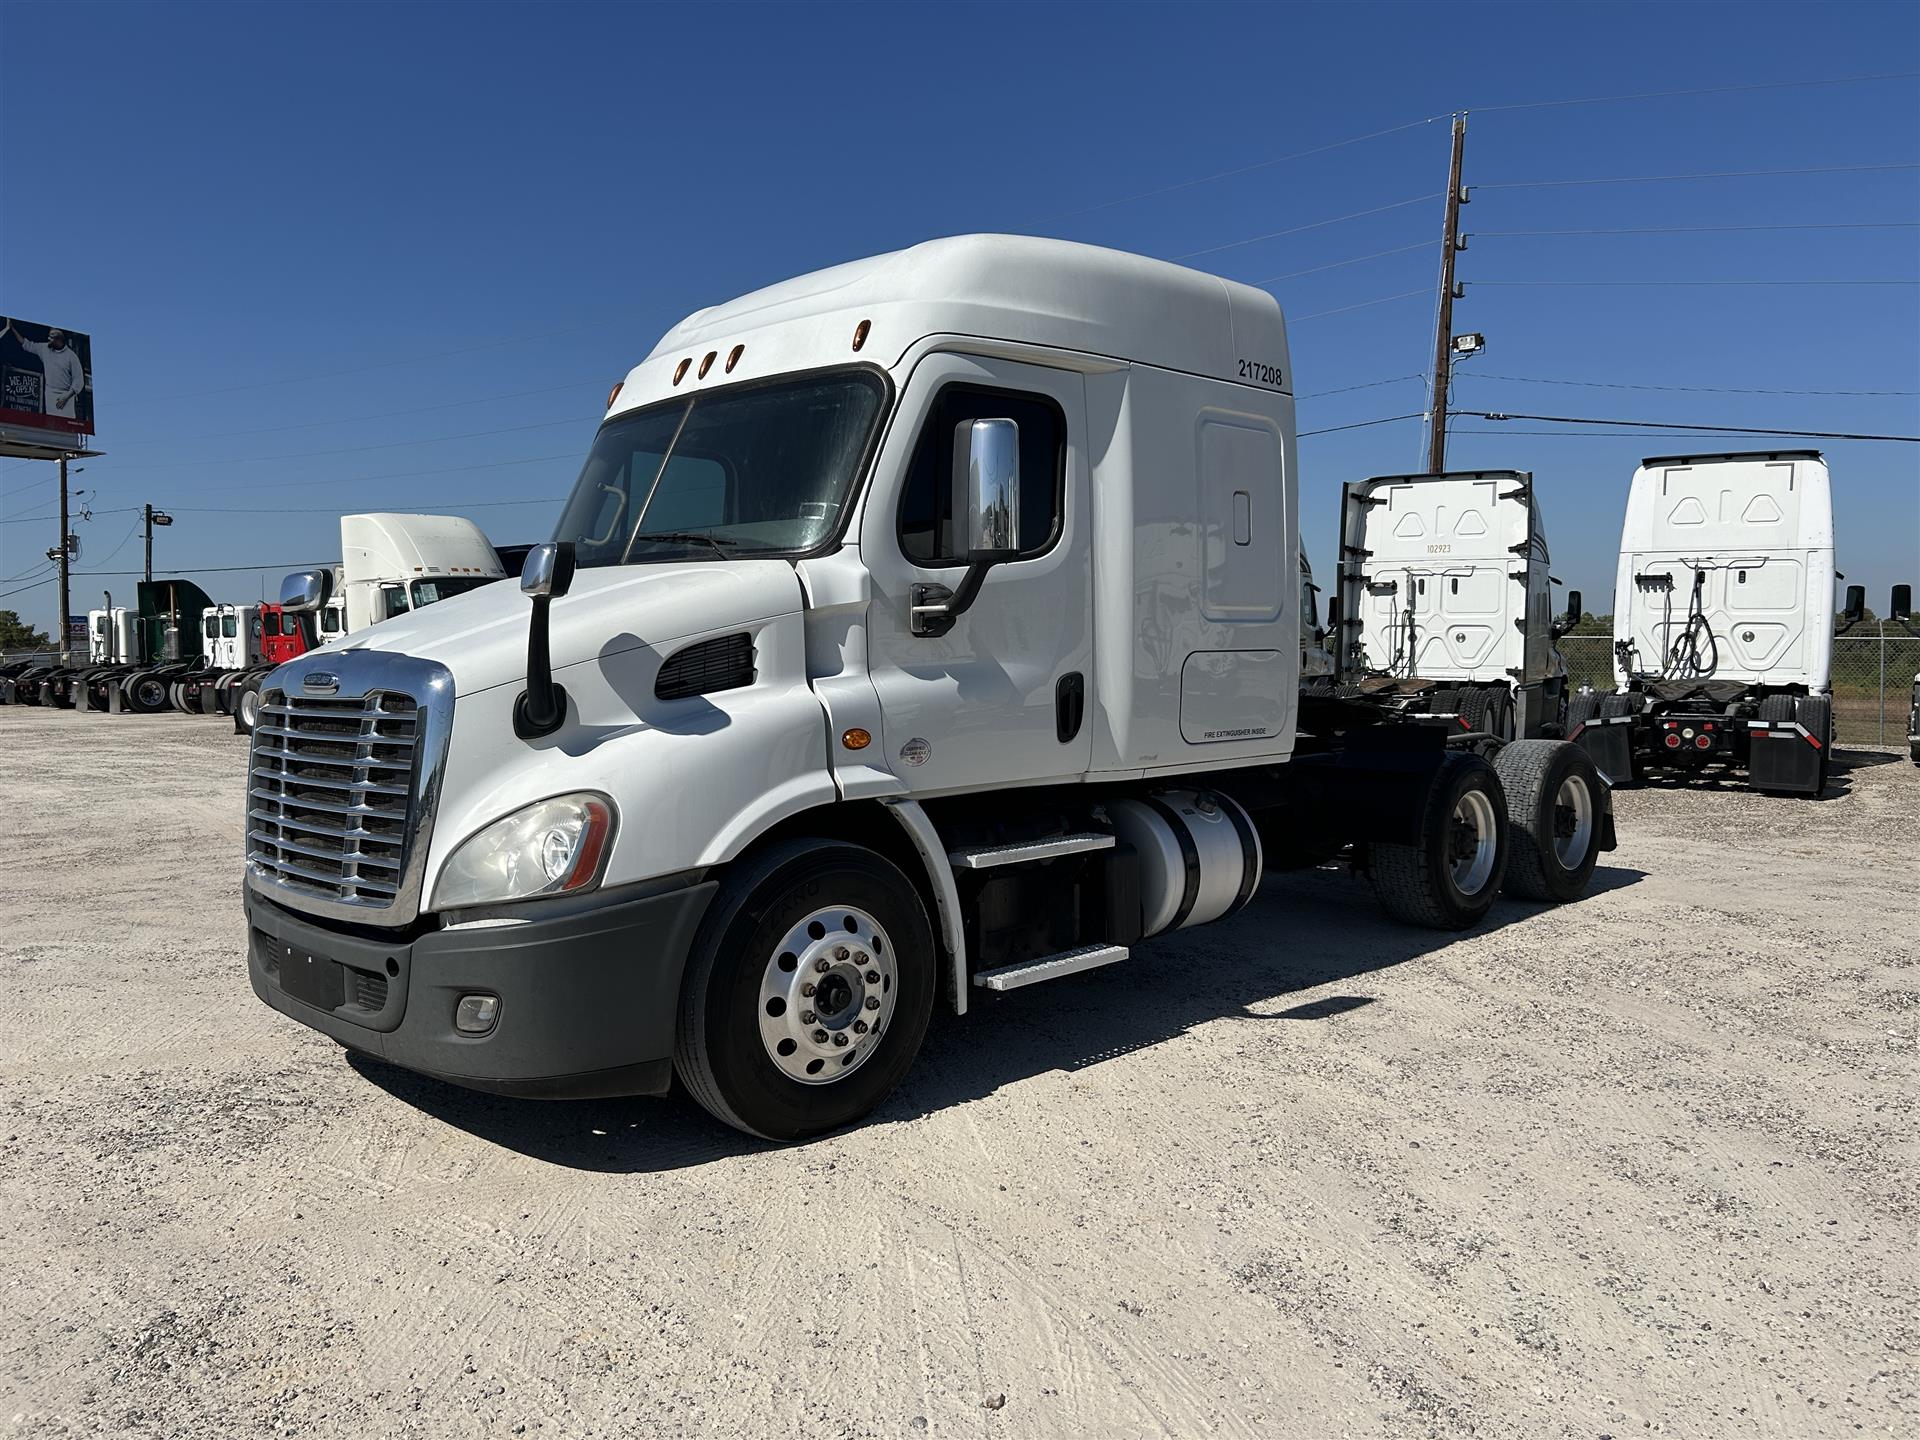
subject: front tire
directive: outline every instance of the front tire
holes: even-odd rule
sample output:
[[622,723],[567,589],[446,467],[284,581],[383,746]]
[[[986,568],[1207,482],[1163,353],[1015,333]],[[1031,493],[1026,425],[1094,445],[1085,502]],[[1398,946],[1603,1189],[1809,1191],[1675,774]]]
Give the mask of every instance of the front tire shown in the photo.
[[1579,898],[1586,892],[1597,860],[1604,789],[1595,765],[1580,746],[1548,740],[1522,740],[1506,746],[1494,761],[1507,798],[1510,844],[1504,886],[1509,895],[1561,904]]
[[252,734],[257,726],[261,707],[260,682],[257,678],[248,681],[239,693],[235,705],[236,716],[243,733]]
[[1416,845],[1371,844],[1368,859],[1377,898],[1389,915],[1404,922],[1442,930],[1463,930],[1480,921],[1491,907],[1502,885],[1509,846],[1507,804],[1498,773],[1483,758],[1468,752],[1448,752],[1430,779]]
[[675,1070],[699,1104],[727,1125],[766,1139],[791,1143],[824,1134],[862,1119],[896,1087],[916,1057],[930,1021],[935,990],[935,945],[924,906],[912,883],[897,867],[873,851],[847,843],[806,839],[780,843],[730,873],[706,915],[683,981],[675,1050]]

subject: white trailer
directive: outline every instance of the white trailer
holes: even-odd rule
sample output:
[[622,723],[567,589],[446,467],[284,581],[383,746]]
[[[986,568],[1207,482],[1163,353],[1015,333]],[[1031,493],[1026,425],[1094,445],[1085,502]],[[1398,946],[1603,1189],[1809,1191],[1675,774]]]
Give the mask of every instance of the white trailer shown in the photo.
[[1335,618],[1335,671],[1330,687],[1337,695],[1387,707],[1396,715],[1453,716],[1467,729],[1503,739],[1563,736],[1567,691],[1566,668],[1555,642],[1578,618],[1580,594],[1570,594],[1567,618],[1554,619],[1549,554],[1538,495],[1528,472],[1500,470],[1375,477],[1343,486]]
[[[1302,639],[1293,382],[1280,308],[1267,293],[1154,260],[1056,241],[979,235],[938,241],[793,280],[686,319],[617,388],[552,542],[530,553],[518,587],[488,586],[298,659],[270,676],[250,762],[246,886],[251,982],[262,1001],[354,1048],[473,1088],[534,1096],[662,1093],[675,1075],[722,1121],[773,1139],[816,1135],[864,1116],[904,1075],[942,996],[951,1009],[1124,960],[1143,940],[1235,914],[1255,897],[1270,840],[1308,834],[1347,846],[1391,914],[1444,929],[1475,924],[1501,890],[1557,901],[1580,895],[1612,833],[1607,789],[1579,747],[1543,740],[1455,747],[1441,727],[1395,725],[1352,747],[1296,732]],[[317,604],[325,576],[292,577],[290,600]]]
[[[1829,475],[1823,456],[1810,450],[1648,458],[1631,479],[1614,593],[1614,693],[1576,695],[1569,710],[1569,731],[1613,780],[1744,771],[1754,789],[1818,795],[1825,788],[1833,735],[1830,681],[1837,579]],[[1845,622],[1856,621],[1864,609],[1864,589],[1850,586]]]

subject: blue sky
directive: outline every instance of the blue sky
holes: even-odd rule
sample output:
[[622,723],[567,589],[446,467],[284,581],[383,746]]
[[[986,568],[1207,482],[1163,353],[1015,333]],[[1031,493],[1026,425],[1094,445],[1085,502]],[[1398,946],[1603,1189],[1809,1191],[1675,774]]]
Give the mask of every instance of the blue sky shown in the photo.
[[[1444,119],[1295,160],[1280,157],[1468,108],[1462,328],[1485,332],[1489,351],[1460,369],[1456,408],[1920,435],[1920,170],[1888,169],[1654,183],[1542,186],[1523,182],[1920,162],[1920,80],[1773,88],[1622,103],[1498,109],[1537,101],[1920,71],[1920,11],[1911,6],[857,6],[39,6],[0,7],[8,139],[0,161],[0,311],[91,332],[102,457],[86,462],[82,572],[139,566],[138,505],[151,500],[178,518],[157,540],[157,572],[260,563],[265,572],[200,576],[217,599],[255,599],[290,564],[335,558],[341,510],[460,508],[501,541],[545,538],[612,382],[685,312],[785,276],[945,233],[995,229],[1057,235],[1173,258],[1271,287],[1289,313],[1302,431],[1420,411],[1428,361],[1446,146]],[[1450,464],[1534,470],[1560,575],[1606,609],[1627,478],[1641,455],[1753,446],[1739,437],[1597,436],[1514,422],[1453,440]],[[1920,446],[1824,441],[1834,475],[1841,568],[1882,608],[1890,582],[1920,578]],[[1421,467],[1421,423],[1402,421],[1302,440],[1303,527],[1311,556],[1326,569],[1340,482]],[[7,460],[0,472],[0,605],[51,623],[55,589],[30,585],[53,538],[51,467]],[[1898,280],[1901,285],[1526,285],[1565,281]],[[1494,231],[1866,225],[1894,226],[1503,237]],[[81,574],[74,609],[134,582]],[[1387,206],[1377,213],[1242,245],[1252,238]],[[1755,391],[1899,391],[1892,395],[1741,393]]]

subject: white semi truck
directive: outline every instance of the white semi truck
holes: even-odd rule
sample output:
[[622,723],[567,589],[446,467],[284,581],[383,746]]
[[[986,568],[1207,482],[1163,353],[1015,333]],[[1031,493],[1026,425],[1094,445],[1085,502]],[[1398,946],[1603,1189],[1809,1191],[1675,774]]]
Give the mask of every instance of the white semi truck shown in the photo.
[[[1649,458],[1635,471],[1629,491],[1614,596],[1614,693],[1576,695],[1570,705],[1569,732],[1612,780],[1743,771],[1755,790],[1819,795],[1825,788],[1833,738],[1830,684],[1837,578],[1828,468],[1818,451],[1773,451]],[[1843,619],[1850,625],[1864,612],[1864,589],[1853,585]]]
[[[1280,308],[1266,293],[1161,262],[1063,242],[977,235],[937,241],[800,278],[688,317],[616,389],[553,541],[529,554],[519,587],[486,587],[303,656],[270,676],[251,755],[245,895],[251,984],[262,1001],[360,1051],[473,1088],[522,1095],[660,1094],[674,1075],[723,1122],[775,1140],[815,1136],[864,1116],[907,1072],[935,1010],[1123,961],[1144,939],[1234,915],[1255,896],[1269,840],[1307,834],[1346,845],[1391,914],[1444,929],[1476,923],[1501,889],[1546,901],[1578,897],[1612,836],[1609,790],[1579,747],[1551,741],[1452,743],[1445,726],[1386,726],[1350,744],[1296,732],[1302,641],[1293,380]],[[326,575],[288,577],[287,604],[320,604]]]
[[1563,737],[1568,688],[1566,667],[1555,642],[1579,618],[1580,592],[1570,593],[1567,617],[1554,618],[1547,539],[1531,474],[1504,470],[1374,477],[1343,486],[1336,593],[1330,606],[1334,667],[1330,681],[1308,688],[1308,698],[1330,714],[1343,705],[1386,709],[1393,717],[1454,716],[1463,728],[1504,739]]

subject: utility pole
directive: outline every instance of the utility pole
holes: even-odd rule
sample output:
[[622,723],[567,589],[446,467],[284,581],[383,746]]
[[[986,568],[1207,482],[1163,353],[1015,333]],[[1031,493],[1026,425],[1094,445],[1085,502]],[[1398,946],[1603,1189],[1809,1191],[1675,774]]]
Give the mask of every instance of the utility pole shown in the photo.
[[63,664],[71,661],[69,626],[71,540],[69,530],[67,457],[63,454],[58,460],[59,516],[59,532],[57,549],[60,601],[58,620],[60,640],[60,652]]
[[1455,254],[1460,247],[1459,210],[1462,199],[1462,167],[1466,121],[1464,113],[1453,116],[1451,139],[1451,158],[1445,212],[1441,282],[1436,329],[1428,450],[1428,474],[1444,472],[1452,341],[1452,303],[1456,297]]
[[150,582],[153,577],[153,530],[156,525],[164,527],[169,526],[174,522],[169,514],[156,511],[150,503],[143,506],[143,515],[145,531],[145,579]]

